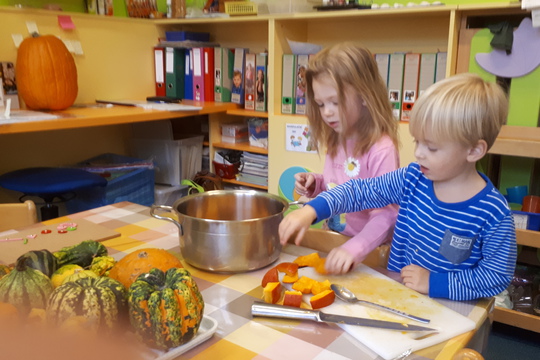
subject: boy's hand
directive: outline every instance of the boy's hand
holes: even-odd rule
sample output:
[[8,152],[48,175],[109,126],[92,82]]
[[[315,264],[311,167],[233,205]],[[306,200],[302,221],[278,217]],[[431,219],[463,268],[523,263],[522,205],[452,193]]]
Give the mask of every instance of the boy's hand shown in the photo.
[[279,226],[280,243],[284,246],[291,237],[295,236],[294,241],[295,245],[300,245],[301,242],[305,234],[309,227],[316,218],[316,214],[315,209],[308,205],[306,205],[300,209],[290,212],[281,222]]
[[342,248],[339,247],[332,249],[326,259],[325,268],[328,274],[344,274],[348,272],[353,268],[354,262],[354,257],[346,250]]
[[417,265],[409,265],[402,268],[401,272],[401,276],[404,285],[410,288],[423,294],[429,294],[429,283],[430,271],[421,267]]
[[305,195],[314,191],[315,183],[315,177],[310,173],[298,173],[294,175],[296,181],[295,182],[295,188],[296,192],[300,195]]

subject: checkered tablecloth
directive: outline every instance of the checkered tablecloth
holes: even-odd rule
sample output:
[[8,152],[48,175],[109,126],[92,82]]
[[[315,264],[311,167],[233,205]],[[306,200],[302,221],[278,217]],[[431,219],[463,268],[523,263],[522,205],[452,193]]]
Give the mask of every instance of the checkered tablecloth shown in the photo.
[[[237,274],[216,274],[196,269],[183,262],[195,278],[205,300],[205,314],[216,320],[218,324],[217,332],[208,340],[177,358],[182,359],[220,360],[265,359],[285,360],[322,359],[336,360],[343,359],[378,359],[377,355],[371,351],[336,325],[310,322],[263,318],[252,318],[250,311],[253,302],[262,298],[263,291],[260,285],[262,277],[269,267],[252,272]],[[153,218],[148,207],[126,202],[122,202],[48,221],[46,223],[83,219],[96,223],[119,232],[122,236],[102,242],[109,248],[110,255],[118,259],[130,252],[140,248],[153,247],[166,249],[177,255],[180,254],[178,229],[173,223]],[[456,350],[465,346],[471,337],[472,333],[466,333],[444,343],[411,354],[407,359],[449,359]],[[452,309],[472,318],[480,325],[486,317],[486,308],[475,304],[460,304],[461,309]],[[302,248],[289,246],[284,249],[278,262],[290,261],[296,257]]]

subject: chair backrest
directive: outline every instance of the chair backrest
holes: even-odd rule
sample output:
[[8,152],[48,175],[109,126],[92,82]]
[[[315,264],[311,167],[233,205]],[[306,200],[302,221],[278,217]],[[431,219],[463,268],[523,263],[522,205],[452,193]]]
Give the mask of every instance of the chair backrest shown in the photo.
[[0,231],[15,229],[34,224],[38,222],[36,207],[33,201],[27,200],[23,203],[8,203],[0,204]]

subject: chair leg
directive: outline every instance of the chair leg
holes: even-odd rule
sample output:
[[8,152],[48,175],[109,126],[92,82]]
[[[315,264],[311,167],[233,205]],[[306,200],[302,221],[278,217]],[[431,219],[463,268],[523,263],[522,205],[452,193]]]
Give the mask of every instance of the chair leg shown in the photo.
[[58,217],[59,213],[58,206],[55,205],[51,203],[47,202],[44,206],[41,207],[40,211],[41,217],[41,221],[43,221],[53,219]]

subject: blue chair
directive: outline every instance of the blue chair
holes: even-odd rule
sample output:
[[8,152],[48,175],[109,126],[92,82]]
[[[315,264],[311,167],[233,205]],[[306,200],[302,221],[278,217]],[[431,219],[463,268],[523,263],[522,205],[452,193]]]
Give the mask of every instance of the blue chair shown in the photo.
[[52,219],[59,216],[58,207],[54,202],[56,198],[66,202],[76,196],[76,192],[82,190],[94,187],[104,187],[108,184],[106,179],[96,174],[84,170],[73,168],[34,167],[17,170],[0,175],[0,186],[4,188],[24,193],[19,199],[21,201],[26,197],[33,196],[38,197],[44,200],[44,206],[40,207],[41,221]]

